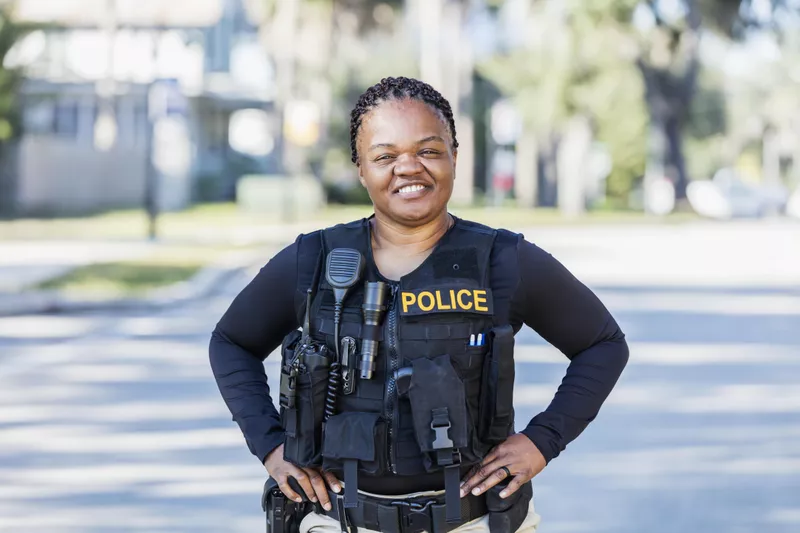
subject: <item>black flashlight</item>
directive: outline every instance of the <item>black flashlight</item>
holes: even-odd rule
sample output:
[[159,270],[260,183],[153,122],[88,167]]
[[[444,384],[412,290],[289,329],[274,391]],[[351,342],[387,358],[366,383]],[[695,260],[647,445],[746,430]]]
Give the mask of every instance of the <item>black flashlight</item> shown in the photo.
[[378,350],[379,327],[385,308],[384,304],[387,288],[386,282],[366,282],[364,301],[362,305],[362,312],[364,323],[362,335],[360,379],[371,379],[375,368],[375,360]]

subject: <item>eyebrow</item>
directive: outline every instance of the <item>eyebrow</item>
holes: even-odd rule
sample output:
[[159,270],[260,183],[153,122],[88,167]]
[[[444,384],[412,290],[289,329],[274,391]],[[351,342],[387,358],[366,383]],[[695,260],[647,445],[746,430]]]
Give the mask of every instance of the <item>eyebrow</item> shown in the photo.
[[[433,135],[417,141],[417,145],[423,144],[427,142],[434,141],[438,141],[444,143],[444,139],[437,135]],[[378,143],[380,144],[375,144],[369,147],[368,152],[377,148],[393,148],[396,146],[391,143]]]

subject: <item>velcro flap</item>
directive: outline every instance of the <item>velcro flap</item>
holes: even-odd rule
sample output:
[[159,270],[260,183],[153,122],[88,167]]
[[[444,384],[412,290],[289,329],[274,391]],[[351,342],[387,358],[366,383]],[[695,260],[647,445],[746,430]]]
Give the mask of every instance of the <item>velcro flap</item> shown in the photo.
[[347,412],[333,416],[326,422],[324,431],[323,456],[330,459],[355,459],[363,461],[374,461],[376,453],[375,446],[377,426],[381,415],[377,413],[355,412]]

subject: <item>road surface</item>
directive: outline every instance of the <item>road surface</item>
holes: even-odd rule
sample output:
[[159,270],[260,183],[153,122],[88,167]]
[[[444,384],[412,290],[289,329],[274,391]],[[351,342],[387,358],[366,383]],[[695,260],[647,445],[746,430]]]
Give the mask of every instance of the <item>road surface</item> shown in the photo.
[[[800,265],[798,227],[769,224],[548,230],[528,230],[525,235],[552,252],[595,289],[620,322],[631,345],[631,362],[597,420],[535,480],[535,503],[543,519],[540,532],[665,533],[669,532],[784,533],[800,531]],[[252,272],[231,281],[205,302],[148,315],[135,313],[0,317],[0,532],[251,532],[264,530],[259,501],[265,473],[248,451],[218,393],[207,362],[207,342],[213,325]],[[568,361],[528,329],[518,334],[516,407],[519,426],[546,406],[562,376]],[[268,374],[275,376],[276,360],[267,359]]]

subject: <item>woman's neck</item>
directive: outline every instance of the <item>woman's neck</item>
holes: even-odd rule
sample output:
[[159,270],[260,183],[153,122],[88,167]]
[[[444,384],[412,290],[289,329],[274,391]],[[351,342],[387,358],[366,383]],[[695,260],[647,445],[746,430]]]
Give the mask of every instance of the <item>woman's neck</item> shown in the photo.
[[452,225],[453,221],[450,215],[445,210],[440,216],[420,226],[410,227],[401,225],[376,212],[372,225],[373,245],[379,249],[391,249],[402,250],[406,253],[413,254],[418,254],[432,249]]

